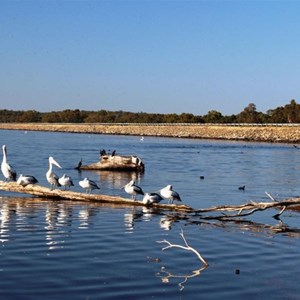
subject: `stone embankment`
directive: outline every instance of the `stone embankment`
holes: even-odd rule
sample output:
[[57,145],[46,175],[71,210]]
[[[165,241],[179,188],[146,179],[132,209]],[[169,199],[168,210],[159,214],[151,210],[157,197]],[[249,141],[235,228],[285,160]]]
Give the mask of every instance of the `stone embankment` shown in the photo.
[[156,125],[150,124],[99,124],[95,123],[91,124],[75,124],[29,123],[0,123],[0,129],[14,130],[35,131],[69,132],[76,133],[106,134],[115,135],[157,136],[164,137],[212,139],[249,141],[268,142],[295,143],[300,142],[300,124],[291,126],[265,125],[254,126],[252,125],[224,125],[182,124],[160,124]]

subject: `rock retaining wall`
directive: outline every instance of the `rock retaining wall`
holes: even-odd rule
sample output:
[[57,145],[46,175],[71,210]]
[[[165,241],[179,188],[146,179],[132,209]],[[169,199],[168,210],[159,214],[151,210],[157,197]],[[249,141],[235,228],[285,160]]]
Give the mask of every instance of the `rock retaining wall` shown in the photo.
[[63,124],[27,123],[0,123],[0,129],[17,130],[31,131],[29,130],[40,131],[67,132],[80,133],[106,134],[117,135],[155,136],[184,138],[188,138],[234,140],[270,142],[296,143],[300,142],[300,125],[295,126],[255,126],[247,125],[243,126],[217,125],[201,125],[196,124],[192,125],[184,124],[175,125],[127,124],[122,125],[120,124]]

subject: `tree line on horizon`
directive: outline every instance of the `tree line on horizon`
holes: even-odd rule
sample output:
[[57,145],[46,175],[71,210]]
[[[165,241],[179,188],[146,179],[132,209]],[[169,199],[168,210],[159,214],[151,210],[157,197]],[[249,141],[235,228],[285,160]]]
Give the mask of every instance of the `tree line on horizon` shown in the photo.
[[261,124],[268,123],[300,123],[300,105],[293,99],[287,105],[268,110],[266,113],[258,112],[254,103],[251,103],[236,115],[224,116],[219,112],[215,110],[209,111],[206,115],[200,116],[189,113],[175,114],[161,114],[140,112],[136,113],[123,111],[109,111],[105,110],[95,111],[86,111],[77,109],[73,110],[68,109],[63,111],[39,112],[34,110],[20,111],[0,109],[0,122],[3,123],[204,123],[222,123],[226,124],[231,123],[257,123]]

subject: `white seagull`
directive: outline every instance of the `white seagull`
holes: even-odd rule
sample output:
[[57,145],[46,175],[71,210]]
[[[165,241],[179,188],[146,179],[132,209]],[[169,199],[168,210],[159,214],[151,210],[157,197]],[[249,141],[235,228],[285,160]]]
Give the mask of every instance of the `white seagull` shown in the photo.
[[168,203],[173,203],[174,200],[179,201],[181,201],[181,199],[179,195],[176,191],[174,191],[171,185],[167,185],[166,187],[162,188],[159,192],[162,197],[168,200]]
[[3,159],[1,165],[1,170],[5,178],[5,181],[7,181],[11,180],[16,181],[17,174],[13,167],[7,162],[7,152],[6,145],[4,145],[2,146],[3,152]]
[[20,174],[19,179],[18,177],[17,184],[18,184],[24,187],[30,184],[34,184],[38,183],[38,181],[34,176],[28,175],[24,175]]
[[61,186],[64,186],[65,191],[68,187],[68,191],[72,185],[73,186],[74,186],[73,182],[70,176],[67,176],[65,173],[63,176],[59,178],[58,182],[59,182]]
[[123,187],[126,193],[127,193],[131,195],[132,195],[132,199],[135,200],[136,200],[136,195],[139,194],[144,195],[144,193],[141,187],[140,187],[136,185],[135,186],[135,182],[136,181],[132,180],[130,182]]
[[87,178],[82,179],[84,180],[79,181],[79,185],[84,189],[86,190],[86,193],[91,193],[92,191],[92,190],[96,189],[100,189],[100,187],[96,184],[97,183]]
[[152,193],[146,193],[144,197],[143,198],[142,202],[147,205],[152,205],[154,203],[159,203],[162,199],[163,201],[163,197],[158,193],[154,192]]
[[53,164],[60,168],[63,168],[59,165],[60,164],[56,162],[53,157],[49,157],[49,168],[46,174],[47,181],[51,184],[51,190],[53,190],[54,186],[61,186],[61,185],[58,180],[59,180],[59,178],[56,174],[52,172],[52,166]]

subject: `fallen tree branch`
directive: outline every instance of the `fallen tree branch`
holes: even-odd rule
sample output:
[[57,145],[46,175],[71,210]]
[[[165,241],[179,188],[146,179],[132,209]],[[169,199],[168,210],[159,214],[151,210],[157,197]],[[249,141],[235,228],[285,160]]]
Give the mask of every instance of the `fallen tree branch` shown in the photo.
[[[279,214],[274,215],[274,218],[278,218],[286,209],[295,206],[300,206],[300,198],[294,198],[281,201],[275,200],[269,193],[265,192],[268,197],[273,201],[271,202],[259,202],[251,201],[245,204],[239,205],[228,205],[216,206],[208,208],[198,209],[194,209],[186,205],[182,205],[154,203],[151,207],[158,209],[174,211],[175,213],[181,212],[185,214],[185,216],[193,214],[203,219],[213,219],[225,221],[228,219],[248,216],[258,211],[262,211],[268,209],[273,208],[281,210]],[[133,201],[129,199],[115,196],[96,194],[88,194],[70,191],[65,191],[57,189],[51,191],[49,188],[38,185],[30,185],[23,187],[14,182],[6,182],[0,181],[0,190],[6,191],[17,192],[23,194],[30,194],[34,196],[60,200],[83,201],[94,201],[106,203],[135,206],[147,206],[141,201]],[[220,215],[212,216],[202,216],[209,212],[220,212]],[[227,214],[231,212],[236,214]]]
[[[82,192],[68,191],[57,189],[52,190],[48,187],[41,186],[37,184],[32,185],[32,184],[23,187],[15,182],[8,182],[0,181],[0,190],[20,193],[23,194],[29,194],[34,196],[43,197],[49,199],[61,200],[76,201],[91,201],[107,203],[124,205],[137,206],[145,207],[146,205],[141,201],[133,201],[130,199],[117,196],[113,196],[104,194],[87,194]],[[164,204],[160,204],[154,203],[152,207],[160,209],[164,209],[174,211],[178,211],[189,212],[194,209],[186,205]]]
[[[230,205],[216,206],[209,208],[204,209],[200,209],[193,211],[197,214],[201,213],[202,214],[209,212],[221,212],[221,215],[211,216],[205,216],[201,215],[200,218],[203,219],[211,219],[224,220],[228,219],[233,218],[248,216],[258,211],[263,211],[267,209],[273,208],[277,208],[281,209],[280,213],[274,216],[280,216],[284,212],[286,208],[296,206],[300,206],[300,198],[287,199],[287,200],[272,202],[257,202],[251,201],[248,203],[241,205],[234,206]],[[236,212],[238,213],[229,215],[224,213],[224,211],[231,212]]]

